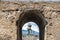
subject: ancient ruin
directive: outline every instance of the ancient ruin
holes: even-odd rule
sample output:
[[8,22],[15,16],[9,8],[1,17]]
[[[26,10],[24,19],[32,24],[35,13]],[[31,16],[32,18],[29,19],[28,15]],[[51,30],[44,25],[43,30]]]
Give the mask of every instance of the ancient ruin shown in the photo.
[[39,29],[41,32],[42,33],[38,36],[40,36],[39,40],[60,40],[60,2],[31,2],[27,3],[23,2],[25,3],[21,2],[16,3],[18,2],[0,2],[0,40],[22,40],[21,36],[22,38],[21,28],[22,30],[22,25],[27,22],[31,21],[35,22],[39,25]]

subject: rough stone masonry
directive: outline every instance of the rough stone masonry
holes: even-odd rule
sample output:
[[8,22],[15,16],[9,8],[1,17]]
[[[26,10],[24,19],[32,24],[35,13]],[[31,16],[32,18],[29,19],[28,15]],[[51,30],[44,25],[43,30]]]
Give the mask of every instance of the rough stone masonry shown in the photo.
[[45,40],[60,40],[60,2],[44,2],[32,3],[34,2],[26,3],[20,2],[16,3],[10,2],[0,2],[0,40],[17,40],[17,30],[16,21],[18,20],[19,16],[24,10],[28,10],[32,9],[36,10],[34,9],[42,11],[42,15],[43,14],[45,19],[48,23],[45,28]]

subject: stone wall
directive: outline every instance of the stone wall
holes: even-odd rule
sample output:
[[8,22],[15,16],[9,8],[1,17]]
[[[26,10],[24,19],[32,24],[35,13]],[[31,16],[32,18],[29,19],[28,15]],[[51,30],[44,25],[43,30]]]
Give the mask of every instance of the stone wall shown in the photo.
[[48,24],[45,26],[45,40],[60,40],[60,3],[58,2],[59,3],[55,2],[49,2],[45,3],[47,2],[34,3],[30,2],[32,3],[21,3],[23,2],[18,3],[6,2],[0,2],[0,40],[17,40],[17,30],[16,21],[18,20],[19,16],[24,10],[28,10],[32,9],[39,10],[43,12],[42,15],[43,13],[44,17]]

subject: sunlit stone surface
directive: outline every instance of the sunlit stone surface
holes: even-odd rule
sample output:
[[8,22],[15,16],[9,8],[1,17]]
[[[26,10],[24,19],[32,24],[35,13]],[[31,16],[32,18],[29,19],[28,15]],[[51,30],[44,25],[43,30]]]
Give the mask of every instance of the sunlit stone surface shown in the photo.
[[[17,31],[16,20],[18,20],[20,14],[26,9],[36,9],[43,10],[43,13],[41,13],[45,16],[44,17],[48,23],[45,27],[46,27],[45,32],[46,36],[45,34],[46,40],[60,40],[60,2],[53,2],[45,3],[47,2],[43,3],[45,2],[41,3],[16,3],[4,2],[0,2],[0,40],[17,40],[17,33],[16,29]],[[19,9],[19,11],[5,11],[8,10],[17,10],[15,9]],[[4,10],[4,11],[3,12],[3,10]]]

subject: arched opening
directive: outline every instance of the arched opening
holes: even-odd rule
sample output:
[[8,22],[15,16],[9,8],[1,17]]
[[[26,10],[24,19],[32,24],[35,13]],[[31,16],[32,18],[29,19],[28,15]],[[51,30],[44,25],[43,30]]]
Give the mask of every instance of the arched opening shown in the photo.
[[38,25],[34,22],[28,22],[24,24],[22,28],[22,40],[39,40],[39,31],[40,33]]
[[39,28],[39,40],[44,40],[45,27],[45,21],[42,14],[39,10],[26,10],[28,11],[24,11],[20,16],[16,24],[17,26],[17,40],[22,40],[22,28],[25,23],[29,22],[33,22],[37,24]]

